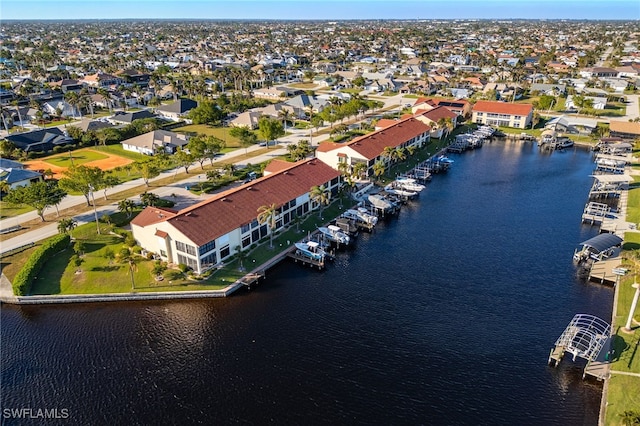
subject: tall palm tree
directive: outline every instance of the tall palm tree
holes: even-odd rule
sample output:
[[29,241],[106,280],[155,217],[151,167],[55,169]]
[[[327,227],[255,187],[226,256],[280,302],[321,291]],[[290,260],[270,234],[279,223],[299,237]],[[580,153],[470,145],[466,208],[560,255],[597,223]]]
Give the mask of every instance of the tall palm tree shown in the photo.
[[387,164],[391,164],[394,161],[396,156],[396,149],[390,146],[386,146],[383,150],[381,157],[384,158]]
[[284,108],[280,110],[278,114],[281,119],[282,119],[283,123],[284,130],[286,133],[287,129],[287,122],[291,117],[291,111],[287,109]]
[[19,105],[19,101],[18,99],[14,99],[11,103],[15,108],[17,112],[20,124],[20,128],[21,127],[23,126],[21,114]]
[[375,177],[378,178],[384,174],[385,172],[385,166],[384,162],[380,161],[377,161],[373,166],[373,172]]
[[258,214],[257,219],[260,224],[267,224],[270,230],[270,248],[273,248],[273,235],[276,225],[276,211],[277,209],[276,204],[272,203],[271,205],[264,205],[258,208]]
[[328,188],[323,185],[317,186],[318,185],[311,187],[310,193],[310,197],[312,201],[320,205],[319,217],[322,218],[322,214],[324,207],[330,203],[331,193]]
[[352,175],[358,178],[362,178],[364,174],[367,170],[367,164],[363,162],[357,162],[359,163],[355,163],[352,167]]

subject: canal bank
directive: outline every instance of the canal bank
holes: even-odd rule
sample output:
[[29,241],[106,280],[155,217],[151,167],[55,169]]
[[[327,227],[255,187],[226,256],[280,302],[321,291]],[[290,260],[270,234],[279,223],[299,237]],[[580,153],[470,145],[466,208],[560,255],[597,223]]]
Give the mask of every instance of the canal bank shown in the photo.
[[262,284],[229,298],[139,303],[2,306],[2,314],[3,407],[48,406],[68,407],[72,419],[68,424],[125,423],[263,423],[266,418],[282,424],[418,424],[422,423],[472,425],[480,418],[487,424],[536,423],[550,425],[597,425],[601,386],[582,381],[581,372],[565,364],[554,370],[545,366],[549,345],[575,312],[586,311],[602,317],[610,316],[612,290],[576,279],[570,260],[575,243],[592,236],[592,229],[577,220],[589,187],[590,156],[581,151],[545,156],[530,144],[497,143],[457,156],[451,173],[436,175],[417,201],[410,201],[398,216],[380,222],[375,232],[359,234],[356,248],[338,252],[335,260],[321,272],[284,261],[273,267]]

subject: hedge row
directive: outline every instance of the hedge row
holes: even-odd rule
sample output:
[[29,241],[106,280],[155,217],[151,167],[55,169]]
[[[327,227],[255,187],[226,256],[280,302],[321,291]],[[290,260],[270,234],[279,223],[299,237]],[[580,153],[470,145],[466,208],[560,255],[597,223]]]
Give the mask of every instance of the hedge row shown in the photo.
[[66,234],[61,234],[50,238],[43,243],[32,255],[17,274],[14,279],[12,285],[15,296],[23,296],[28,294],[33,280],[41,270],[46,261],[53,257],[54,255],[68,247],[70,243],[70,236]]

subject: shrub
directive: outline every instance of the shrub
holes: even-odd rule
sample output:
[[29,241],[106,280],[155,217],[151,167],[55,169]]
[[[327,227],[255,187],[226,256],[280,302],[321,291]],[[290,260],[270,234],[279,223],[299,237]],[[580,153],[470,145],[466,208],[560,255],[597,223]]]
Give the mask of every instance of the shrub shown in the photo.
[[134,245],[132,249],[132,252],[135,254],[141,254],[142,250],[142,247],[137,245]]
[[45,263],[56,254],[69,246],[70,242],[70,236],[66,234],[60,234],[46,240],[33,254],[26,262],[21,269],[16,275],[12,285],[15,296],[23,296],[29,294],[30,288],[33,280],[40,271]]
[[179,270],[183,273],[186,273],[191,268],[185,264],[180,263],[178,266]]
[[126,235],[124,242],[127,246],[132,247],[133,247],[136,245],[136,241],[132,234],[129,232],[127,232]]

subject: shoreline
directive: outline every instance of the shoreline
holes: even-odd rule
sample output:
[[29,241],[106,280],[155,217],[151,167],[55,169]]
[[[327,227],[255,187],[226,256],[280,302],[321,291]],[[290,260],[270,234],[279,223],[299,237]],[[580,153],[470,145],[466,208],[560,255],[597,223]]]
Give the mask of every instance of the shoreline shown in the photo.
[[[192,299],[205,298],[221,298],[230,296],[240,288],[246,286],[250,288],[250,284],[245,281],[248,277],[258,275],[277,264],[285,258],[292,247],[288,247],[266,262],[246,274],[225,288],[217,290],[195,290],[146,292],[73,294],[57,295],[45,295],[15,296],[10,282],[3,274],[0,280],[0,304],[27,305],[57,304],[78,303],[109,302],[151,300]],[[447,154],[447,145],[426,158],[428,159]],[[590,148],[594,145],[583,142],[576,142],[575,145],[584,148]],[[515,135],[515,139],[521,142],[526,142],[527,140],[520,139],[519,135]]]

